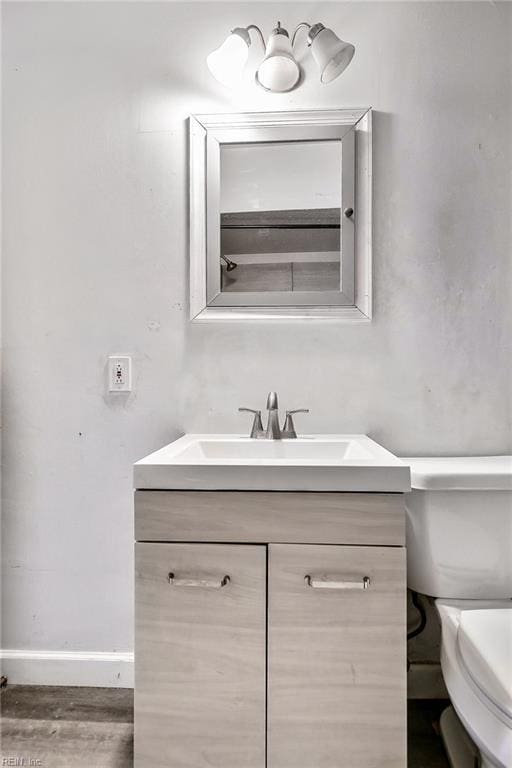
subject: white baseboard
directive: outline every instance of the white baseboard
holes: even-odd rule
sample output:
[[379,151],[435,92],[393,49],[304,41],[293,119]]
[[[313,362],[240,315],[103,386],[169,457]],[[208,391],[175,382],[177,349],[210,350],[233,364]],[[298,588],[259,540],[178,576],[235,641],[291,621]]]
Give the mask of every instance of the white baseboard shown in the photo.
[[8,678],[8,682],[13,684],[78,686],[132,688],[134,680],[134,655],[130,652],[116,652],[112,653],[96,652],[52,651],[30,651],[5,649],[0,651],[1,674]]
[[[0,666],[1,674],[7,677],[10,684],[81,686],[132,688],[134,683],[134,654],[130,652],[113,652],[31,651],[5,649],[0,651]],[[439,664],[430,664],[412,663],[408,675],[408,699],[448,698]]]

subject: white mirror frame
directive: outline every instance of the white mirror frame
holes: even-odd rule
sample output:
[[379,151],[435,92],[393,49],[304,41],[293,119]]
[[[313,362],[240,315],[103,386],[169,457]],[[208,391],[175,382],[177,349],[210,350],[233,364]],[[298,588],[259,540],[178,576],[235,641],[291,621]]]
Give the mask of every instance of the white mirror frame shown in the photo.
[[[372,294],[372,252],[371,220],[372,216],[372,140],[370,108],[351,109],[202,115],[191,116],[189,120],[190,178],[190,319],[194,321],[316,320],[371,321]],[[258,306],[212,306],[209,302],[210,287],[208,281],[209,242],[220,227],[217,206],[208,205],[208,178],[211,186],[218,181],[218,171],[215,167],[219,143],[241,135],[248,141],[285,140],[299,136],[304,140],[313,140],[331,136],[334,128],[339,137],[352,130],[355,137],[354,220],[354,304]],[[208,158],[208,146],[215,148],[215,153],[211,150]]]

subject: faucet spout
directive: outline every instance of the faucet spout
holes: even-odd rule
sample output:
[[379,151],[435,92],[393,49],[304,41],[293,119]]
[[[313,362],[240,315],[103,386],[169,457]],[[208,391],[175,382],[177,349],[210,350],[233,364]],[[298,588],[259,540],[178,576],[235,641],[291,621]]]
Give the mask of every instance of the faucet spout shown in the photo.
[[266,429],[264,428],[261,419],[261,411],[240,406],[239,411],[247,411],[254,414],[253,424],[250,435],[250,439],[266,439],[271,440],[292,439],[298,438],[293,422],[293,414],[297,413],[308,412],[307,409],[292,410],[286,412],[286,418],[282,430],[279,422],[278,401],[278,397],[275,391],[268,392],[267,403],[268,417]]
[[278,408],[278,399],[277,394],[275,391],[271,391],[268,395],[267,400],[267,410],[277,410]]
[[279,417],[277,409],[273,409],[268,412],[268,419],[266,433],[266,438],[273,440],[281,440],[282,436],[280,427],[279,422]]
[[271,391],[268,395],[267,402],[268,417],[266,433],[266,439],[279,440],[283,437],[282,436],[279,420],[278,405],[278,398],[276,392]]

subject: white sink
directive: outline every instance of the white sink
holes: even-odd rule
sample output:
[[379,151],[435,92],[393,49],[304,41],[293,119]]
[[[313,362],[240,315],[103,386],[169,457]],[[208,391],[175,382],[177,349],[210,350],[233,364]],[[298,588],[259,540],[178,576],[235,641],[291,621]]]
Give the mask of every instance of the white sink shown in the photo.
[[139,489],[164,489],[228,490],[368,491],[401,492],[410,490],[410,472],[408,467],[392,454],[365,435],[310,435],[291,440],[257,440],[235,435],[198,435],[188,434],[137,462],[134,468],[135,487]]

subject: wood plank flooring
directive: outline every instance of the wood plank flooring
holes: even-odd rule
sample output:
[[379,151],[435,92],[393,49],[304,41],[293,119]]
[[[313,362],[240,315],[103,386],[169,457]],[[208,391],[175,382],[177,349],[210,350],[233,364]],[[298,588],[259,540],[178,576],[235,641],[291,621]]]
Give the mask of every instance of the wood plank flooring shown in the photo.
[[[10,685],[0,692],[1,721],[0,730],[0,765],[47,768],[131,768],[133,763],[133,691],[126,689],[113,689]],[[409,768],[449,768],[437,729],[438,719],[447,702],[427,701],[410,701],[409,706]]]
[[[118,689],[35,686],[13,686],[3,689],[0,695],[1,729],[0,765],[47,768],[130,768],[133,763],[133,690]],[[18,758],[18,762],[4,762],[6,758]]]

